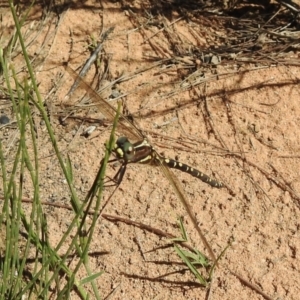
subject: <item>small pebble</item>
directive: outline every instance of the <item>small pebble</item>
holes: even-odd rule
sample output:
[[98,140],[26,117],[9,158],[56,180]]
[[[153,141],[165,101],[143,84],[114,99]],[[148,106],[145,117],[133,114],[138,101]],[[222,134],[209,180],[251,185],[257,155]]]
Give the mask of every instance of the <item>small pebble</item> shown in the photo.
[[90,126],[84,130],[83,135],[87,137],[91,135],[92,133],[96,128],[96,126]]
[[110,98],[114,98],[112,99],[118,98],[121,94],[118,90],[114,89],[113,88]]
[[220,63],[221,60],[220,57],[213,55],[215,56],[212,56],[211,60],[211,64],[212,64],[216,65]]
[[1,115],[0,118],[0,124],[8,124],[10,121],[10,119],[5,115]]

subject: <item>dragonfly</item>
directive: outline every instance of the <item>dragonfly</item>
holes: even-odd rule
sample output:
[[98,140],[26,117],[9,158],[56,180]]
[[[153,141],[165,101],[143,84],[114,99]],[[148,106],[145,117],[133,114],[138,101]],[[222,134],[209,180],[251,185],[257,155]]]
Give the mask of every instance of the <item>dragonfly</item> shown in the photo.
[[[117,127],[117,131],[123,135],[117,139],[114,151],[116,158],[122,162],[121,166],[114,178],[118,184],[120,184],[124,175],[128,164],[133,163],[146,164],[159,167],[174,189],[178,197],[181,201],[187,212],[205,247],[208,249],[211,258],[215,263],[216,257],[199,226],[190,204],[183,191],[183,189],[180,183],[170,168],[174,168],[187,173],[199,179],[215,188],[223,188],[223,183],[211,178],[205,174],[198,170],[185,164],[172,159],[161,156],[154,148],[149,141],[149,139],[139,126],[122,114],[120,115]],[[105,100],[68,65],[64,63],[64,67],[81,89],[84,89],[90,98],[98,107],[100,111],[108,121],[113,121],[114,118],[117,111],[115,107]],[[130,142],[129,138],[136,140],[135,144]]]

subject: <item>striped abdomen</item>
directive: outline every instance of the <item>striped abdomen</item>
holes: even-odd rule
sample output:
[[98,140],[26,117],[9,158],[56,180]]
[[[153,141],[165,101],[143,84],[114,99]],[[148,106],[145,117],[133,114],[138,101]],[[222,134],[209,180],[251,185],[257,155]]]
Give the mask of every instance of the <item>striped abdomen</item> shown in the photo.
[[187,165],[171,159],[162,158],[164,164],[171,168],[174,168],[187,173],[194,177],[198,178],[204,182],[212,186],[212,187],[219,188],[223,187],[223,185],[222,183],[210,178],[210,177],[203,173]]

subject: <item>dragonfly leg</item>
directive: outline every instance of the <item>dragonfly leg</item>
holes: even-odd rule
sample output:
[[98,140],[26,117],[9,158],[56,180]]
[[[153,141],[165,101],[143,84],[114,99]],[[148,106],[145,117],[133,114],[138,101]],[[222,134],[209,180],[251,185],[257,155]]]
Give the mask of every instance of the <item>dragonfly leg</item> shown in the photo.
[[121,183],[125,173],[127,165],[126,163],[123,163],[114,177],[113,180],[118,186]]

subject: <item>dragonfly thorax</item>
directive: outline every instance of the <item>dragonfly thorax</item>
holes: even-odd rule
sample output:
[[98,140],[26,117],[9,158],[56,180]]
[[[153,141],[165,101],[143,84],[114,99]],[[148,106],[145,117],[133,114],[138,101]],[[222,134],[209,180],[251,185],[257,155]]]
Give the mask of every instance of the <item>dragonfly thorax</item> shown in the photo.
[[123,159],[126,163],[143,163],[143,164],[151,162],[153,158],[153,149],[146,139],[142,141],[137,142],[133,144],[129,141],[127,137],[121,137],[117,140],[114,151],[119,159]]

